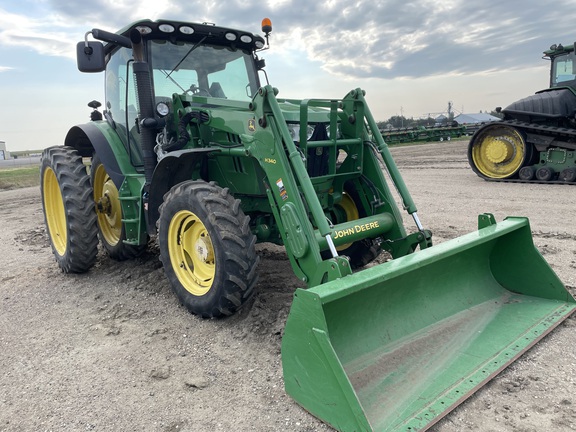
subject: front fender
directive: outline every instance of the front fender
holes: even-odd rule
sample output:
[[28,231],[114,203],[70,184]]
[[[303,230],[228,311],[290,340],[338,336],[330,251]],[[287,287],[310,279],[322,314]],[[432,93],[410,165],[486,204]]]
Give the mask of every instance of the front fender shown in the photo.
[[209,153],[219,152],[219,149],[209,148],[195,148],[176,151],[168,153],[158,164],[155,169],[152,180],[149,193],[148,214],[148,232],[155,232],[155,226],[156,222],[159,217],[159,208],[163,201],[164,196],[173,186],[184,181],[196,179],[193,173],[200,170],[197,168],[202,165],[205,159]]

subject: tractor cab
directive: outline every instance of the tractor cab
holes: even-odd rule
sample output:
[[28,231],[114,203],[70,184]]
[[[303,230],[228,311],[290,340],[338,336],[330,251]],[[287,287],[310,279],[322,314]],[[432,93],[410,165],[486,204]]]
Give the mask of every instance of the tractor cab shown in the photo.
[[[264,62],[255,54],[266,46],[263,37],[246,32],[220,27],[206,23],[200,24],[146,20],[134,23],[115,34],[96,29],[86,33],[106,43],[85,40],[79,43],[77,48],[78,68],[84,72],[106,72],[106,99],[104,117],[114,127],[127,150],[133,166],[143,166],[140,138],[142,126],[139,122],[143,104],[152,104],[157,126],[161,126],[164,119],[173,113],[173,107],[183,100],[191,101],[194,96],[225,99],[249,103],[260,86],[258,70],[263,68]],[[134,63],[147,64],[147,83],[137,82],[134,72]],[[140,100],[139,89],[143,85],[150,89],[151,101]]]
[[544,52],[544,58],[547,58],[551,60],[550,88],[561,87],[570,87],[576,89],[576,55],[574,50],[574,46],[566,46],[553,44],[550,48],[550,50]]

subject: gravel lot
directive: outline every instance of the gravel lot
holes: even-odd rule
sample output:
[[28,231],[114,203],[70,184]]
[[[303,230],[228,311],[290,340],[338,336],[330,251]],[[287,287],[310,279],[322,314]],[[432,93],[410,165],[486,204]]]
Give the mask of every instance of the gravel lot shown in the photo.
[[[52,256],[45,231],[38,187],[0,192],[0,431],[331,431],[284,394],[280,355],[281,336],[294,289],[299,286],[282,249],[268,244],[258,245],[261,257],[260,280],[253,302],[238,314],[225,320],[202,320],[186,312],[171,293],[153,243],[142,257],[130,262],[116,263],[101,253],[94,269],[83,275],[65,275],[59,271]],[[576,284],[576,261],[575,186],[484,182],[474,174],[466,162],[465,140],[394,148],[393,153],[416,204],[422,224],[433,231],[436,243],[476,230],[478,213],[492,212],[498,221],[507,216],[529,216],[535,244],[574,295]],[[576,429],[576,320],[573,316],[433,428],[437,432],[465,431],[568,431]],[[406,217],[406,225],[412,227],[411,217]]]

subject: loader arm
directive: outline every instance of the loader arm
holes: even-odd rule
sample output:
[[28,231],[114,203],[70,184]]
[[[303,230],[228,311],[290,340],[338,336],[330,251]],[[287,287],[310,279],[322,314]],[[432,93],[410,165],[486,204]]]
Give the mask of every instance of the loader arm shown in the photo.
[[351,273],[351,268],[346,258],[337,256],[327,260],[322,260],[319,242],[316,238],[314,227],[335,251],[331,236],[332,232],[306,170],[302,158],[302,154],[296,147],[287,128],[285,119],[275,97],[273,87],[262,87],[254,100],[255,113],[259,124],[247,148],[249,154],[258,160],[265,173],[266,192],[274,215],[284,241],[290,261],[297,276],[310,287],[329,280],[334,280]]
[[[243,135],[243,143],[249,155],[257,159],[265,174],[266,193],[296,275],[311,287],[351,274],[350,264],[345,256],[340,256],[336,247],[346,241],[357,241],[363,238],[379,236],[387,249],[398,257],[412,252],[419,245],[423,248],[431,245],[431,234],[418,225],[418,233],[407,235],[402,223],[402,218],[374,153],[374,148],[380,154],[408,212],[416,215],[416,208],[385,143],[377,132],[377,127],[360,89],[352,91],[342,100],[315,100],[289,101],[299,105],[300,138],[297,145],[293,139],[287,126],[287,121],[273,87],[267,86],[260,89],[252,104],[255,116],[252,135]],[[323,186],[332,184],[332,190],[340,190],[346,181],[360,181],[361,178],[374,189],[370,214],[357,220],[335,225],[331,223],[319,198]],[[327,122],[332,138],[321,141],[308,141],[305,132],[311,107],[326,108]],[[330,153],[330,163],[325,173],[312,178],[305,165],[308,148],[323,148]],[[350,157],[338,167],[337,159],[342,149]],[[321,251],[329,250],[331,258],[323,258]],[[336,132],[339,124],[341,129],[341,136]],[[375,143],[371,140],[371,136],[377,137]]]

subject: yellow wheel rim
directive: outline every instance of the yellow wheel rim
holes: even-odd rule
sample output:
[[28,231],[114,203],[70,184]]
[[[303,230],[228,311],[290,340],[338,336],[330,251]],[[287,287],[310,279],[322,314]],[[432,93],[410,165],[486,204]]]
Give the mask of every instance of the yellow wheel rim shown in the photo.
[[106,172],[103,165],[99,164],[96,168],[94,174],[94,197],[96,205],[99,226],[101,234],[106,242],[112,246],[117,245],[121,239],[122,229],[122,212],[119,197],[119,193],[115,185],[110,177]]
[[491,178],[506,178],[511,176],[517,172],[521,167],[524,161],[526,150],[525,142],[522,137],[515,129],[505,127],[489,128],[484,134],[480,136],[472,149],[472,157],[475,167],[485,176]]
[[214,250],[210,236],[205,226],[195,214],[190,211],[183,210],[175,214],[168,227],[168,247],[171,263],[177,277],[185,289],[195,296],[202,296],[210,290],[214,281],[216,269]]
[[[345,192],[344,191],[341,202],[337,204],[345,213],[346,221],[350,221],[359,219],[359,213],[356,205],[350,195]],[[340,245],[336,249],[339,251],[346,249],[352,245],[352,243],[348,243]]]
[[67,244],[67,231],[66,214],[62,195],[55,172],[50,168],[46,168],[43,175],[43,197],[45,208],[45,212],[49,234],[53,245],[57,253],[61,256],[65,255]]

